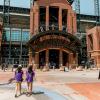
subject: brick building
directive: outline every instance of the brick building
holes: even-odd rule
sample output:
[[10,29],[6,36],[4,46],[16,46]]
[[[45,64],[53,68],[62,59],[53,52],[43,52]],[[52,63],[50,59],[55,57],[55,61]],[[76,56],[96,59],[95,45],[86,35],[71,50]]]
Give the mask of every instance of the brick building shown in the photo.
[[87,39],[87,46],[88,56],[90,60],[93,60],[97,67],[100,67],[100,26],[96,26],[98,27],[95,27],[89,30],[87,30],[87,37],[86,35]]
[[46,2],[45,0],[35,0],[30,12],[30,37],[31,37],[28,43],[29,47],[30,45],[29,59],[29,63],[35,62],[34,63],[36,68],[41,68],[41,66],[42,66],[44,70],[48,70],[50,67],[55,66],[55,68],[60,68],[62,71],[64,66],[72,67],[77,65],[78,63],[78,50],[80,43],[80,42],[74,35],[77,31],[76,16],[75,12],[72,10],[72,6],[71,5],[68,1],[64,0],[51,0]]
[[[42,33],[48,34],[52,33],[49,31],[51,30],[53,34],[60,34],[61,31],[62,35],[63,36],[65,36],[66,39],[67,36],[67,41],[70,37],[71,41],[74,39],[78,40],[72,35],[74,35],[80,39],[82,43],[82,57],[80,56],[79,60],[81,59],[85,61],[87,60],[87,55],[86,41],[86,27],[93,28],[96,24],[96,22],[97,16],[93,15],[77,14],[74,13],[72,9],[71,3],[67,2],[67,0],[63,0],[64,1],[59,0],[55,0],[50,3],[45,1],[43,2],[46,2],[41,5],[36,5],[39,6],[40,10],[39,10],[37,6],[37,10],[41,11],[40,12],[39,19],[38,21],[42,23],[40,23],[35,25],[33,28],[38,25],[39,26],[38,28],[39,30],[36,29],[34,30],[33,31],[31,26],[31,39],[32,37],[32,35],[36,35],[37,38],[37,34],[41,32]],[[31,21],[31,24],[34,24],[34,20],[32,20],[30,21],[30,16],[33,16],[34,18],[34,12],[33,14],[31,13],[30,15],[30,8],[15,7],[9,6],[11,7],[0,5],[0,18],[2,21],[4,15],[3,8],[5,8],[5,12],[7,15],[7,10],[9,7],[9,22],[10,24],[8,26],[7,20],[4,21],[3,26],[2,36],[1,47],[1,52],[0,60],[2,63],[17,64],[21,63],[23,66],[27,66],[27,65],[29,62],[29,49],[27,45],[25,44],[29,41],[30,37],[30,23]],[[58,5],[63,5],[62,16],[60,15],[59,17],[58,15],[61,10],[59,10],[59,6]],[[49,15],[45,13],[47,9],[46,8],[47,3],[50,7],[48,7],[50,12],[52,12],[52,14],[50,13]],[[50,22],[48,27],[48,21],[44,21],[46,20],[46,19],[50,14]],[[68,48],[69,47],[73,47],[73,49],[75,49],[74,46],[68,45],[64,46]],[[61,16],[64,21],[60,22],[59,20],[59,19]],[[54,51],[50,50],[51,54],[53,52],[58,52],[59,54],[59,50]],[[55,2],[57,5],[57,7],[55,7],[53,2]],[[45,55],[45,50],[44,53],[41,54],[41,53],[38,55]],[[59,41],[56,40],[55,44],[57,44]],[[56,37],[59,38],[64,38],[64,37]],[[67,54],[63,53],[64,56],[67,56],[65,55]],[[31,12],[33,12],[33,9],[31,9]],[[64,33],[68,33],[70,34],[66,34],[64,35]],[[64,66],[66,61],[64,61]],[[69,17],[69,20],[66,19]],[[58,24],[58,21],[61,23]],[[35,34],[32,33],[34,31]],[[63,44],[66,42],[62,42]],[[60,65],[59,63],[56,65]],[[54,43],[53,41],[50,42]],[[65,9],[69,8],[68,9],[68,10]],[[59,28],[60,30],[60,31],[58,30]],[[42,16],[47,16],[44,17]],[[35,16],[37,16],[36,14]],[[46,22],[46,26],[45,23]],[[47,31],[48,29],[48,33]],[[69,1],[71,0],[68,0]],[[52,4],[53,3],[53,6]],[[42,12],[44,13],[41,13]],[[55,24],[52,24],[53,23]],[[69,23],[71,24],[68,24]],[[53,31],[54,30],[56,31]],[[72,51],[72,48],[71,49]]]

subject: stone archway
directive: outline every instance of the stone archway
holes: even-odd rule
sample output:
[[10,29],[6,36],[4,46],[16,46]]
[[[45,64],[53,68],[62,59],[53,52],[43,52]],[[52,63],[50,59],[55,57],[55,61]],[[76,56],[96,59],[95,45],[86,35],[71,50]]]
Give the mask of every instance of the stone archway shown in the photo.
[[[46,65],[47,64],[49,68],[49,69],[53,69],[54,66],[55,69],[59,69],[61,65],[64,66],[65,66],[69,67],[70,61],[69,60],[70,56],[69,58],[70,54],[71,53],[67,53],[65,50],[55,49],[52,48],[51,50],[51,48],[46,50],[40,51],[39,51],[38,55],[40,56],[36,59],[39,59],[37,60],[39,64],[38,68],[41,69],[43,69]],[[47,54],[49,55],[46,55]]]
[[[45,32],[43,32],[32,37],[30,41],[29,40],[28,44],[31,48],[31,49],[35,56],[35,61],[37,66],[38,64],[37,69],[39,66],[39,61],[40,63],[39,59],[40,61],[39,56],[39,52],[45,50],[45,69],[46,67],[48,70],[49,66],[48,68],[49,64],[49,50],[52,49],[59,50],[59,68],[66,65],[68,62],[69,67],[70,65],[74,65],[78,62],[75,62],[79,60],[75,60],[79,58],[78,57],[76,58],[77,49],[79,49],[80,42],[79,41],[76,37],[71,34],[62,32],[63,31],[48,31],[44,33]],[[64,56],[68,59],[66,60],[63,61],[64,58],[62,57]],[[55,61],[58,59],[54,58],[56,59]],[[67,52],[69,53],[66,53]]]

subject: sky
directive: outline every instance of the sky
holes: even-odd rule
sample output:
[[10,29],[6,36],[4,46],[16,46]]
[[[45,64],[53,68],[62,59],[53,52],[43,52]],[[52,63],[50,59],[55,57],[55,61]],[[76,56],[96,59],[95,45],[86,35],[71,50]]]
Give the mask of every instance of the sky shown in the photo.
[[[81,14],[94,15],[94,0],[80,0],[80,10]],[[28,8],[30,7],[30,0],[10,0],[10,5],[13,6],[19,7]],[[5,0],[0,0],[0,5],[3,5],[3,1]],[[100,0],[98,1],[100,2]],[[74,4],[73,3],[73,5],[74,5]],[[73,9],[74,9],[74,8],[73,7]],[[99,3],[99,4],[100,4],[100,3]]]

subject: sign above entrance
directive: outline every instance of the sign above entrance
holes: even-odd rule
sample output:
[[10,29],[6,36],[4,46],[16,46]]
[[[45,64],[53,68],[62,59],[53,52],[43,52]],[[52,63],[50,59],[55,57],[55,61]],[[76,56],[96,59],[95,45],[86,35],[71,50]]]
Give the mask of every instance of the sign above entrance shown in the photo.
[[54,35],[46,35],[44,36],[39,38],[40,43],[41,42],[45,40],[50,40],[55,39],[64,40],[68,42],[70,42],[70,40],[69,39],[62,36]]
[[80,43],[78,39],[73,35],[69,33],[65,33],[61,31],[56,31],[58,32],[54,31],[48,31],[44,32],[37,34],[33,37],[32,37],[28,43],[30,46],[31,44],[31,46],[34,51],[38,51],[46,48],[59,48],[60,50],[60,48],[69,50],[69,51],[73,52],[77,52],[77,49],[79,49]]

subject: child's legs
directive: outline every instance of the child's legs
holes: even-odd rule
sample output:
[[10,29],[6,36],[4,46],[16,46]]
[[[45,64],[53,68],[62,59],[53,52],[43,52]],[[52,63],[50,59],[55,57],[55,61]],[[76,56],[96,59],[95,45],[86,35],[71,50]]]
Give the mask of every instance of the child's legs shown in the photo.
[[18,82],[16,82],[15,93],[16,95],[18,92]]
[[30,82],[29,85],[29,92],[32,93],[33,82]]
[[27,82],[27,90],[29,93],[29,82]]
[[21,93],[21,82],[18,82],[18,91],[20,95]]

